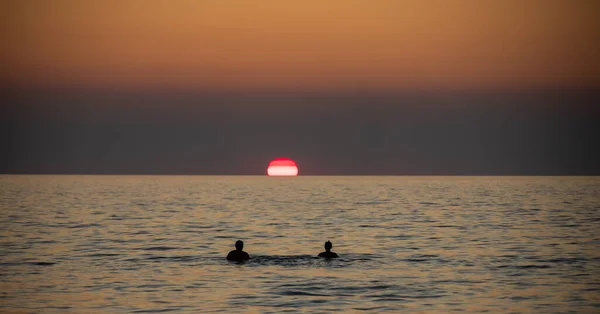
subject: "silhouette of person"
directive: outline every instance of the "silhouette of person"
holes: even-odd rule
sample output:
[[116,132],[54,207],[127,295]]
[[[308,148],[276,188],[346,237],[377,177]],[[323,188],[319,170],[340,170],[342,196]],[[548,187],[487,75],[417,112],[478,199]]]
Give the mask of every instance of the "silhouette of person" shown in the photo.
[[325,242],[324,247],[326,251],[319,254],[318,257],[331,258],[337,258],[339,257],[336,253],[331,251],[332,247],[332,243],[330,241],[326,241],[328,242]]
[[250,258],[249,254],[245,252],[242,250],[244,245],[243,241],[239,240],[235,242],[235,246],[236,250],[233,250],[229,252],[226,258],[231,261],[242,261],[249,260]]

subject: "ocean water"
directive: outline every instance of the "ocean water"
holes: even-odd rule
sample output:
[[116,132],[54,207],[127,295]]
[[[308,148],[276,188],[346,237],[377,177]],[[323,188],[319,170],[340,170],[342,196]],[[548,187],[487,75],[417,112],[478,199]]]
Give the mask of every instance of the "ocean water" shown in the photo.
[[[197,313],[367,312],[556,313],[600,313],[600,177],[313,177],[273,178],[257,176],[16,176],[0,175],[0,313],[147,313],[156,312]],[[224,258],[239,238],[253,259],[243,264],[228,262]],[[331,240],[340,259],[330,260],[316,258],[326,240]]]

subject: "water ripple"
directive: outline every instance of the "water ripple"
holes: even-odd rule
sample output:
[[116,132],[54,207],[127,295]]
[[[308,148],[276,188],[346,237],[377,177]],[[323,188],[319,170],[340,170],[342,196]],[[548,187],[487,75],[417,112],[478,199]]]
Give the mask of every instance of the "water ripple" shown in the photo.
[[[600,263],[598,230],[600,219],[600,180],[595,177],[301,177],[285,180],[259,177],[79,176],[0,176],[0,209],[0,295],[2,312],[118,312],[141,313],[176,312],[202,313],[289,312],[382,312],[425,313],[598,312]],[[252,259],[244,263],[230,263],[224,258],[239,238]],[[316,257],[328,239],[341,258],[329,260]]]

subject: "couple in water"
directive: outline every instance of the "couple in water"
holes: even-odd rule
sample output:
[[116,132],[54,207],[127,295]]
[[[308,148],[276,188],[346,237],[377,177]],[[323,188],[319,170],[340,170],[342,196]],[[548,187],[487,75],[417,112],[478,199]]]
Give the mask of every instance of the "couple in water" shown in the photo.
[[[242,261],[249,260],[250,256],[245,252],[243,250],[243,241],[239,240],[235,243],[236,250],[232,250],[227,256],[227,260],[234,261]],[[324,246],[325,248],[325,252],[321,252],[317,257],[332,258],[337,258],[338,256],[336,253],[331,251],[332,247],[332,243],[330,241],[326,241]]]

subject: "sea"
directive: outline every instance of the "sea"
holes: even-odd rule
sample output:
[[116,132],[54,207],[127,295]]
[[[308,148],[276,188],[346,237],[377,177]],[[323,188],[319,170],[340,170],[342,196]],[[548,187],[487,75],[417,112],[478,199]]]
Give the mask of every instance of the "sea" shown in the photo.
[[[0,313],[324,313],[333,312],[356,313],[600,313],[600,177],[334,176],[269,177],[265,176],[174,176],[0,175]],[[244,263],[229,262],[224,258],[239,239],[252,259]],[[317,257],[328,240],[340,258],[329,260]]]

